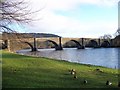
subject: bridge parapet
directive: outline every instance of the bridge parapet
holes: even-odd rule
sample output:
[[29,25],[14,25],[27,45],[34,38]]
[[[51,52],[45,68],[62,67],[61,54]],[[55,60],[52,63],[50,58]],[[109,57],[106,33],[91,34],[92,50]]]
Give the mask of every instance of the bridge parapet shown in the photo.
[[62,38],[62,42],[61,42],[63,46],[66,42],[72,41],[70,40],[74,40],[79,41],[79,38]]

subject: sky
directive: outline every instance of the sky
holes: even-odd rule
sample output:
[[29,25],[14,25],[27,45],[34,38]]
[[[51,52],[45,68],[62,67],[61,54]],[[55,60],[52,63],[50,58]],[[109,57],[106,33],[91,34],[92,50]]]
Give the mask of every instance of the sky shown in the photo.
[[21,30],[20,28],[20,32],[37,33],[49,33],[58,35],[64,37],[86,37],[88,38],[93,37],[97,38],[104,35],[105,34],[109,34],[113,35],[116,31],[118,28],[118,1],[120,0],[25,0],[29,2],[30,7],[33,11],[36,10],[40,9],[42,10],[32,16],[34,17],[32,18],[39,18],[39,20],[35,21],[30,24],[26,26],[23,26]]

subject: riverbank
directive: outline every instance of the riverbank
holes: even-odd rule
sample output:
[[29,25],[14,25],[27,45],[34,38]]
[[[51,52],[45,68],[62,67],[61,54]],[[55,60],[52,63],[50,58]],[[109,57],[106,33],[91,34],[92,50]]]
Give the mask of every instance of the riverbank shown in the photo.
[[[45,58],[35,57],[20,55],[12,53],[10,53],[6,51],[2,51],[2,69],[3,78],[2,76],[3,82],[2,81],[3,88],[114,88],[118,87],[118,70],[114,69],[89,65],[86,65],[74,63],[69,63],[71,62],[57,60]],[[77,70],[76,71],[77,78],[74,78],[74,75],[71,75],[69,71],[69,70],[73,69]],[[112,82],[112,85],[110,86],[106,86],[106,81],[108,80]],[[85,79],[88,82],[85,84],[83,83]]]

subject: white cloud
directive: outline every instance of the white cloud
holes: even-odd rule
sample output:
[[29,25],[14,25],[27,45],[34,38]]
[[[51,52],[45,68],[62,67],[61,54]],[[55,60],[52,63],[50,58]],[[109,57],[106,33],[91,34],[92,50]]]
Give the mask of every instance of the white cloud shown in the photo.
[[102,6],[111,6],[111,7],[117,4],[119,0],[32,0],[28,1],[30,2],[31,5],[32,3],[31,7],[32,5],[32,9],[37,8],[44,7],[50,10],[68,10],[72,9],[76,6],[80,4],[92,4]]
[[98,35],[102,36],[100,35],[111,33],[111,34],[115,32],[116,29],[117,31],[117,22],[113,21],[115,22],[104,21],[90,22],[88,22],[84,23],[74,19],[68,17],[62,16],[56,16],[55,14],[51,13],[51,15],[49,14],[50,15],[46,15],[46,18],[40,21],[38,26],[38,24],[37,23],[34,27],[34,28],[37,27],[36,31],[39,32],[53,33],[64,36],[65,37],[85,37],[89,36],[87,37],[92,36],[93,38],[93,36],[97,37]]
[[32,4],[31,6],[33,10],[43,8],[43,9],[38,15],[34,16],[38,18],[43,18],[39,21],[33,23],[35,24],[30,27],[33,33],[34,32],[41,32],[52,33],[60,35],[66,37],[87,37],[91,36],[91,37],[105,34],[106,33],[113,33],[116,28],[117,30],[117,22],[100,21],[96,22],[88,22],[84,23],[73,18],[59,15],[56,15],[54,12],[54,10],[61,10],[63,11],[75,9],[77,5],[84,4],[91,4],[99,6],[110,7],[114,7],[112,6],[116,5],[119,0],[31,0],[30,3]]

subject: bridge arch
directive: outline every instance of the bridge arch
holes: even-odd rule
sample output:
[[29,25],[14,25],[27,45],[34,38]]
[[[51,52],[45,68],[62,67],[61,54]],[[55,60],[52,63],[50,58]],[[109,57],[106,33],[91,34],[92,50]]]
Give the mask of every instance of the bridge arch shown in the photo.
[[28,44],[30,47],[32,52],[33,50],[34,52],[34,48],[33,45],[28,42],[22,42]]
[[110,47],[110,42],[106,40],[102,42],[101,47]]
[[51,40],[47,40],[48,42],[52,42],[54,44],[55,48],[55,50],[62,50],[62,46],[61,48],[56,42]]
[[98,41],[92,40],[90,40],[86,46],[87,47],[91,47],[95,48],[99,46],[97,42]]
[[83,47],[78,41],[74,40],[69,40],[72,41],[76,44],[78,49],[82,49]]

